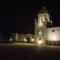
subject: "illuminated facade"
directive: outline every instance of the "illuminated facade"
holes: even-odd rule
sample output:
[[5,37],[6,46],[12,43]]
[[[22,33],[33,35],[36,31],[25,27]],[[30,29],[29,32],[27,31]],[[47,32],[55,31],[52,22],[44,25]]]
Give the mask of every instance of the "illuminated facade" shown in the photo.
[[41,39],[44,43],[45,44],[46,39],[47,41],[47,22],[50,22],[50,15],[49,15],[47,10],[45,8],[44,6],[43,9],[39,12],[38,13],[38,19],[35,19],[35,37],[37,38],[35,38],[37,42],[38,40],[41,41]]

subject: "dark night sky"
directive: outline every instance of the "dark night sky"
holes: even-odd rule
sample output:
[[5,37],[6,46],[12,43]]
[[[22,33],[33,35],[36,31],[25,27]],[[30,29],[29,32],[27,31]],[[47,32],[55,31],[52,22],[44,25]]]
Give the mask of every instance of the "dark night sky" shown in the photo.
[[30,1],[32,0],[28,1],[30,0],[26,1],[27,0],[18,1],[16,0],[16,3],[12,2],[13,3],[8,3],[8,6],[7,4],[3,6],[5,7],[4,8],[0,8],[1,12],[0,10],[0,27],[1,35],[3,36],[7,36],[7,37],[13,32],[25,33],[23,34],[28,33],[34,33],[34,20],[36,16],[37,11],[39,10],[44,6],[45,6],[47,10],[48,10],[50,15],[51,15],[51,19],[53,20],[53,24],[51,25],[56,26],[60,26],[60,2],[56,0],[46,0],[48,1],[44,0],[36,0]]

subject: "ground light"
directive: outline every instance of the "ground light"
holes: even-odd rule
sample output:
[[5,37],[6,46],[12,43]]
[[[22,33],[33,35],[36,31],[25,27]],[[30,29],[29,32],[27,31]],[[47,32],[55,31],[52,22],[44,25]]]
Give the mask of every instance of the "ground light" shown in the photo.
[[43,43],[43,41],[38,39],[37,42],[38,45],[42,45]]
[[27,42],[27,39],[26,38],[22,39],[25,41],[23,42]]
[[11,41],[9,42],[13,41],[11,37],[9,41]]

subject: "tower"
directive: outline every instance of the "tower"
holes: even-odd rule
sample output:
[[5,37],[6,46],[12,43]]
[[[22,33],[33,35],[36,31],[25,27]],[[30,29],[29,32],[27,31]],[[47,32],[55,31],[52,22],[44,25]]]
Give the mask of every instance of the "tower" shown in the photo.
[[37,17],[39,18],[35,19],[35,37],[37,42],[38,40],[41,41],[42,40],[45,45],[45,41],[47,40],[47,22],[50,22],[50,14],[49,16],[47,9],[46,11],[45,7],[43,7],[40,12],[39,11]]

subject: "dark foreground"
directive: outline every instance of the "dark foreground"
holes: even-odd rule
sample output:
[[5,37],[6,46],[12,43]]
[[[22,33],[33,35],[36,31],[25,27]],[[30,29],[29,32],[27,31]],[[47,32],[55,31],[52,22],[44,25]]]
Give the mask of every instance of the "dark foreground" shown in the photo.
[[59,47],[55,46],[57,47],[53,46],[44,46],[40,47],[34,46],[21,46],[23,45],[18,46],[20,45],[16,46],[17,45],[11,46],[7,45],[3,46],[1,44],[0,49],[0,60],[60,60],[60,47],[58,46]]

